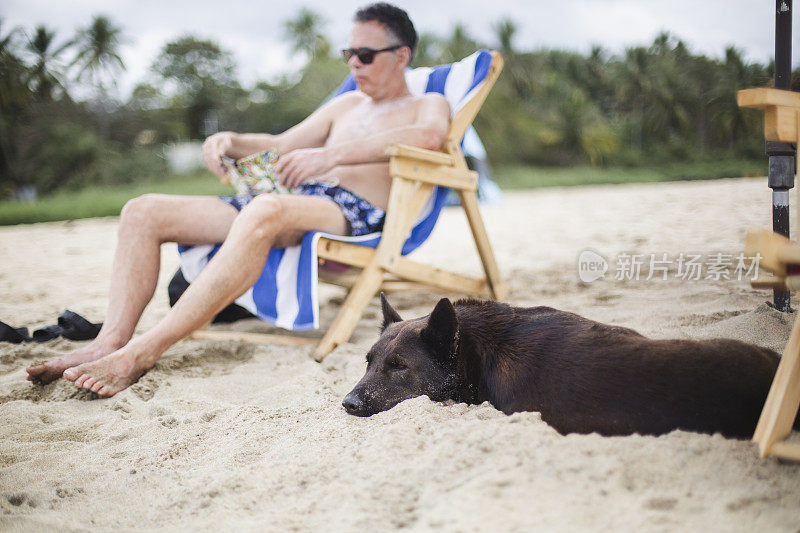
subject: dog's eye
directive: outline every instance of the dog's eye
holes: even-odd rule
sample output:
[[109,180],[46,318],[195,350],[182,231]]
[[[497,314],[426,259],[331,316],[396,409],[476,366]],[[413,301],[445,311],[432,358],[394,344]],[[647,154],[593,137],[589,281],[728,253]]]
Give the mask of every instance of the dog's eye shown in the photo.
[[393,358],[388,360],[388,364],[389,368],[393,370],[399,370],[407,368],[407,367],[404,362],[399,359]]

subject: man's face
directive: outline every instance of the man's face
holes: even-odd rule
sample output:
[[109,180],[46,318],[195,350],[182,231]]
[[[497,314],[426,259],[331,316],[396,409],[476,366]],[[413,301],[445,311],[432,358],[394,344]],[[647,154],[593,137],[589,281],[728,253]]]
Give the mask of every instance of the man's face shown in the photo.
[[[405,68],[405,59],[398,53],[405,48],[394,51],[381,52],[375,55],[372,63],[364,65],[355,54],[348,62],[352,74],[361,91],[373,97],[380,93],[382,88],[386,86],[388,80],[397,75],[402,76]],[[353,49],[362,48],[370,48],[374,50],[378,50],[399,44],[396,38],[380,22],[371,21],[367,22],[356,22],[351,31],[348,47]]]

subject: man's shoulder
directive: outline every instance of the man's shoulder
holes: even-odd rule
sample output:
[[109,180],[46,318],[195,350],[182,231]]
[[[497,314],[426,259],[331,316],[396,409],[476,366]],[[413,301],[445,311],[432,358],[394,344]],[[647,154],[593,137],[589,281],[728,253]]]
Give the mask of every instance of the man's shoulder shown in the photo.
[[365,94],[359,90],[352,90],[338,95],[331,99],[330,103],[335,103],[338,105],[351,105],[360,103],[370,98]]
[[421,94],[418,98],[427,100],[432,101],[438,101],[447,102],[443,94],[436,92],[427,92]]
[[429,109],[444,110],[450,111],[450,107],[449,103],[443,95],[437,92],[430,92],[422,94],[418,97],[420,103]]
[[420,101],[435,105],[440,105],[444,104],[450,106],[446,99],[441,93],[435,92],[427,92],[422,94],[418,97]]

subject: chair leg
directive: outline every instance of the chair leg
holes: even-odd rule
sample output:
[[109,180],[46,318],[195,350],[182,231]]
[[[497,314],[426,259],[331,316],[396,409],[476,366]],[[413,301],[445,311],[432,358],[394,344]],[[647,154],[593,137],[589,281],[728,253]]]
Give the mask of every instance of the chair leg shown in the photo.
[[795,321],[788,341],[780,362],[752,440],[759,444],[760,457],[765,457],[769,455],[774,444],[788,436],[791,430],[800,405],[800,316]]
[[413,181],[395,177],[392,183],[387,210],[387,215],[380,242],[372,258],[359,275],[334,321],[317,348],[314,355],[319,362],[339,345],[349,340],[364,310],[383,282],[386,268],[391,268],[396,264],[406,232],[406,223],[409,215],[405,212],[410,203],[415,205],[414,196],[416,185]]
[[505,297],[508,293],[508,289],[501,277],[482,218],[478,208],[477,194],[473,191],[459,191],[460,200],[463,207],[474,238],[485,273],[491,294],[495,300],[499,300]]
[[333,322],[315,350],[314,357],[317,361],[322,361],[333,349],[349,340],[357,324],[369,302],[379,289],[383,281],[383,271],[374,261],[362,270]]

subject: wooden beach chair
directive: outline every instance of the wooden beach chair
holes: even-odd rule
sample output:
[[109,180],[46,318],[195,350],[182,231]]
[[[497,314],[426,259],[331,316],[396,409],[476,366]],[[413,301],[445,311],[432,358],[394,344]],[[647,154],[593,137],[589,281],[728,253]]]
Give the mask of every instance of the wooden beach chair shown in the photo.
[[[769,455],[800,461],[800,443],[788,443],[784,441],[791,433],[794,421],[800,407],[800,312],[796,317],[752,440],[758,443],[760,456],[765,457]],[[795,291],[800,289],[800,244],[790,240],[783,236],[765,229],[753,229],[747,233],[745,252],[748,257],[760,256],[760,267],[772,273],[772,277],[758,279],[751,282],[753,288],[771,289],[778,288]]]
[[[503,63],[501,55],[492,51],[492,62],[488,73],[480,88],[452,119],[442,151],[436,152],[405,145],[396,145],[387,149],[392,183],[383,234],[378,247],[374,249],[324,238],[319,241],[318,254],[320,258],[361,268],[361,272],[355,280],[342,307],[315,351],[315,356],[319,361],[340,344],[348,341],[367,305],[382,287],[390,290],[399,281],[406,287],[428,287],[459,293],[490,296],[496,299],[504,298],[506,291],[478,207],[477,197],[478,173],[469,170],[460,147],[461,139],[480,109],[501,71]],[[483,278],[474,278],[410,260],[401,255],[401,249],[412,226],[436,186],[450,188],[457,191],[485,272]]]
[[[393,145],[387,151],[392,180],[385,222],[380,240],[375,248],[326,236],[319,238],[316,248],[317,258],[355,268],[344,274],[320,273],[320,280],[346,287],[350,290],[341,308],[314,351],[315,358],[319,361],[339,345],[348,341],[370,300],[381,290],[389,291],[422,288],[502,299],[506,293],[478,206],[477,196],[478,174],[469,170],[460,146],[463,136],[470,126],[502,70],[503,62],[500,53],[482,51],[489,67],[483,80],[469,91],[470,98],[461,105],[453,117],[443,146],[439,152],[403,145]],[[404,245],[423,211],[433,198],[442,198],[448,188],[456,191],[465,214],[482,264],[484,275],[478,278],[452,272],[446,269],[414,261],[404,257]],[[292,344],[309,343],[309,338],[220,331],[197,331],[191,337],[210,339],[240,339],[252,342],[281,342],[280,337],[287,337]],[[443,70],[431,73],[431,78],[441,74]]]
[[[785,441],[791,432],[794,421],[800,407],[800,314],[798,312],[753,437],[759,448],[759,453],[762,458],[770,455],[800,461],[800,443],[789,443]],[[760,256],[760,267],[774,275],[752,281],[753,288],[800,290],[800,244],[781,235],[765,229],[754,229],[749,231],[746,238],[745,253],[751,257]],[[740,90],[737,95],[738,106],[760,109],[764,112],[764,132],[766,140],[795,143],[800,139],[800,94],[791,91],[768,88]],[[800,157],[796,157],[797,173],[800,176]],[[800,187],[798,193],[798,211],[800,214]]]

